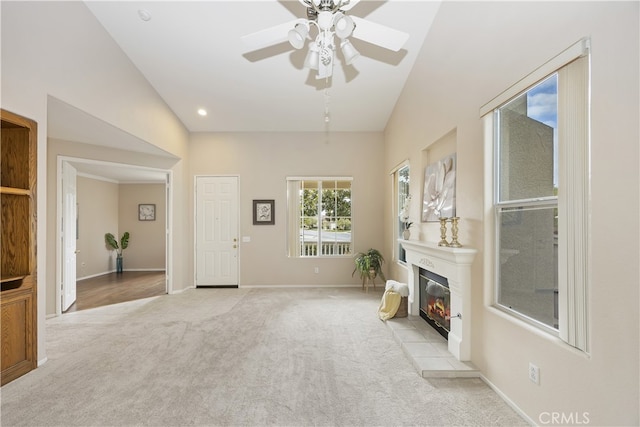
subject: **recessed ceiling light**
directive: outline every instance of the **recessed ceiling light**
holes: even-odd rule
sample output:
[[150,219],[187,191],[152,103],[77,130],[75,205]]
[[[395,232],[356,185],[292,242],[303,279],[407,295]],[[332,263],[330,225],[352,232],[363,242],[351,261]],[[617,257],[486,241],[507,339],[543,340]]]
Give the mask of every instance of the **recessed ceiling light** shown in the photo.
[[144,21],[150,21],[151,19],[151,14],[148,10],[144,9],[139,9],[138,12],[140,19],[142,19]]
[[207,115],[207,111],[205,109],[201,108],[199,109],[197,110],[199,111],[197,111],[200,116],[205,116]]

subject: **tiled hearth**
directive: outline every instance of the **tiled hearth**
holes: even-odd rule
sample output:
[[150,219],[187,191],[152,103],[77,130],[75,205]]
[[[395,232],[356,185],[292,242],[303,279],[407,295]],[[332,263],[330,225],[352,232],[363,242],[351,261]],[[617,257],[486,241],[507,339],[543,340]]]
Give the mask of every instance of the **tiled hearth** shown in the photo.
[[392,318],[385,322],[390,329],[394,337],[416,369],[419,375],[425,378],[479,377],[480,373],[470,362],[460,361],[449,352],[447,340],[439,334],[427,323],[421,317],[410,315],[404,318]]

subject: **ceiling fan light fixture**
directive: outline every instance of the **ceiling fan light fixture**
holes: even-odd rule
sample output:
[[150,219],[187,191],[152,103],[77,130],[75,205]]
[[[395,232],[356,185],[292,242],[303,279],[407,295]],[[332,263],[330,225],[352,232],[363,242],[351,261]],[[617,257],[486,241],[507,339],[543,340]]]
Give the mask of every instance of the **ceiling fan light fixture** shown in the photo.
[[318,70],[319,64],[319,50],[317,44],[313,41],[309,46],[309,50],[307,53],[304,63],[304,67],[314,70]]
[[304,45],[309,33],[309,29],[306,24],[298,23],[295,27],[288,32],[288,39],[291,45],[296,49],[301,49]]
[[341,43],[341,49],[344,56],[345,62],[347,65],[351,65],[360,55],[360,54],[351,43],[349,40],[343,40]]
[[349,37],[353,32],[355,28],[355,24],[353,20],[348,16],[341,13],[337,13],[336,15],[334,27],[335,27],[335,34],[341,39],[345,39]]

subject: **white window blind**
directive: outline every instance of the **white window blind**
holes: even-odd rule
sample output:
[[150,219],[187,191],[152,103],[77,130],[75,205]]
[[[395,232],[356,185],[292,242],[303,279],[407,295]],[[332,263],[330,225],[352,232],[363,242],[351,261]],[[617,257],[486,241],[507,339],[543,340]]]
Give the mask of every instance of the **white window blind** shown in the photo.
[[[492,261],[488,256],[485,262],[487,279],[496,284],[496,292],[492,303],[499,308],[498,299],[501,284],[499,274],[501,263],[508,262],[509,257],[516,255],[500,246],[500,233],[503,226],[498,217],[502,212],[497,204],[501,178],[499,170],[497,148],[500,123],[499,109],[551,75],[557,72],[557,122],[557,175],[557,226],[558,316],[557,335],[570,345],[584,351],[589,349],[588,335],[589,315],[588,311],[590,239],[589,226],[590,179],[589,136],[589,59],[590,43],[588,39],[582,39],[509,88],[482,107],[480,111],[485,127],[486,154],[485,159],[486,173],[485,204],[487,216],[485,223],[485,234],[494,238],[486,238],[486,252],[495,254]],[[501,162],[509,162],[510,158],[500,158]],[[525,312],[520,318],[528,318]]]

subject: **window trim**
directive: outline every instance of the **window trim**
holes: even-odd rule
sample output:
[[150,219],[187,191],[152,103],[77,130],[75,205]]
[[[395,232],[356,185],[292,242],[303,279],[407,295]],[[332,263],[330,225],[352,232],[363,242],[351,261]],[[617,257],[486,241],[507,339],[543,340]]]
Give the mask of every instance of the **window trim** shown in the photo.
[[[292,183],[298,183],[301,181],[346,181],[350,182],[350,189],[353,195],[353,184],[354,178],[350,176],[286,176],[286,183],[287,195],[286,199],[287,203],[286,230],[286,251],[287,257],[300,259],[321,258],[340,258],[351,257],[353,254],[339,254],[323,255],[319,253],[318,255],[302,255],[300,252],[300,240],[298,235],[296,245],[292,249],[292,234],[299,235],[299,230],[297,222],[293,225],[292,220],[292,209],[297,209],[300,205],[299,199],[296,207],[291,206],[292,198],[289,193],[292,189],[291,187]],[[351,252],[353,252],[354,241],[353,212],[353,198],[352,196],[351,201]]]
[[405,168],[409,168],[409,195],[411,195],[410,189],[411,187],[410,182],[411,168],[409,159],[406,159],[394,167],[390,173],[392,190],[391,193],[392,200],[391,207],[392,213],[391,217],[392,219],[393,241],[394,242],[393,249],[392,258],[398,265],[405,266],[407,265],[406,261],[401,260],[399,250],[401,245],[398,241],[402,236],[399,234],[397,222],[401,208],[399,204],[399,183],[398,179],[400,170]]
[[[484,229],[486,237],[484,251],[490,255],[485,258],[485,283],[490,284],[492,291],[485,294],[485,304],[558,337],[567,344],[586,353],[590,351],[589,332],[589,298],[590,278],[589,263],[591,250],[589,213],[590,191],[590,135],[589,131],[590,113],[590,39],[583,38],[513,85],[479,109],[484,126],[485,152],[485,214]],[[497,303],[500,256],[498,252],[498,230],[496,208],[505,206],[497,203],[496,152],[495,148],[497,127],[494,114],[495,110],[526,91],[555,72],[559,73],[559,98],[564,97],[565,101],[558,109],[559,132],[564,134],[559,142],[559,159],[558,230],[559,252],[558,258],[559,326],[557,330],[514,310],[509,309]],[[571,99],[571,104],[567,104],[566,99]],[[567,121],[560,117],[571,117]]]

